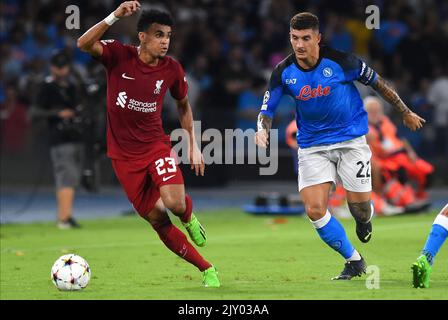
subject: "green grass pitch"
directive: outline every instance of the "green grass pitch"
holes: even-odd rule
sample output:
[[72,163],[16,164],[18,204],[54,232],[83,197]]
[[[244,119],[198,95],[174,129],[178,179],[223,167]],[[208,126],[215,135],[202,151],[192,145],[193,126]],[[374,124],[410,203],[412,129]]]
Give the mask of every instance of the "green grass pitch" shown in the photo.
[[[412,289],[410,266],[417,257],[425,241],[436,213],[383,218],[375,218],[373,237],[369,244],[363,244],[356,238],[354,220],[342,220],[350,239],[369,264],[378,266],[380,273],[380,289],[366,289],[366,276],[343,282],[330,281],[331,277],[337,275],[343,268],[344,260],[321,241],[306,217],[288,217],[284,220],[276,221],[271,217],[255,217],[234,209],[196,213],[208,232],[208,245],[199,251],[218,268],[222,284],[220,289],[202,287],[200,272],[165,248],[149,225],[137,216],[81,221],[84,227],[79,230],[58,230],[53,223],[1,225],[1,299],[221,299],[448,299],[448,251],[445,243],[436,259],[429,289]],[[74,252],[88,260],[92,270],[92,279],[87,288],[79,292],[59,292],[50,281],[50,270],[53,263],[60,255]],[[172,218],[176,225],[180,225],[178,219]]]

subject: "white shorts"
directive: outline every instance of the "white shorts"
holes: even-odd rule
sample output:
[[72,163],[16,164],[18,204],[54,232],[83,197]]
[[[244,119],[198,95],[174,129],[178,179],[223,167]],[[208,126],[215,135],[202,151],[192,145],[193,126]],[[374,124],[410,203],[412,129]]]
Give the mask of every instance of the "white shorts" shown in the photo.
[[298,185],[299,191],[307,187],[327,182],[342,183],[344,189],[354,192],[367,192],[371,191],[371,166],[370,161],[371,155],[371,151],[366,141],[365,135],[354,139],[330,145],[310,147],[298,150]]

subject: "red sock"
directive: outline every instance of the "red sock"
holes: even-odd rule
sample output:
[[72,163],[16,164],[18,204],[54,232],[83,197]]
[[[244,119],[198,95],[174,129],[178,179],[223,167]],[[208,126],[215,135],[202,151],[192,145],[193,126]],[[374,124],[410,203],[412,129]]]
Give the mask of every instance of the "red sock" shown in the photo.
[[154,229],[158,234],[163,243],[173,252],[185,260],[196,266],[201,272],[211,267],[211,264],[204,259],[199,253],[188,241],[185,235],[175,226],[169,221],[162,225],[152,225]]
[[185,197],[185,199],[186,209],[184,213],[180,218],[180,220],[184,223],[186,223],[190,221],[192,212],[192,201],[191,197],[187,194]]

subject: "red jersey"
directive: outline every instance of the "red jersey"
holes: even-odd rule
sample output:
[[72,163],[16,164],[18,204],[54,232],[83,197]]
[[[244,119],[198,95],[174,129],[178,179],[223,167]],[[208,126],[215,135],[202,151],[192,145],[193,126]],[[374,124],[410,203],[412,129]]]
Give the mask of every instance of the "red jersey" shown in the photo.
[[168,89],[175,100],[182,100],[187,94],[188,86],[182,66],[175,60],[167,56],[159,60],[158,66],[149,66],[139,59],[136,47],[122,44],[116,40],[101,40],[103,54],[99,59],[107,70],[107,156],[113,159],[139,159],[146,158],[151,152],[151,142],[170,139],[163,130],[161,115],[164,97]]

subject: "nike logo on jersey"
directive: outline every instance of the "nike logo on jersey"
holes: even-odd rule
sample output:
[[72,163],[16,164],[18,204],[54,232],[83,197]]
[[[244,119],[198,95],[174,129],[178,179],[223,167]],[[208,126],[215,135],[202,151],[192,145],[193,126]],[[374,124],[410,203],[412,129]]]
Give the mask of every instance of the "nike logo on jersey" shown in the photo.
[[123,73],[122,76],[124,79],[135,80],[135,78],[129,77],[125,75],[127,74]]
[[162,179],[164,182],[174,177],[176,175],[170,175],[172,176],[164,177]]
[[319,84],[317,88],[311,88],[311,86],[307,85],[306,85],[302,87],[298,96],[296,96],[296,99],[304,101],[306,101],[313,98],[325,96],[329,96],[331,88],[329,86],[322,88],[322,85]]

